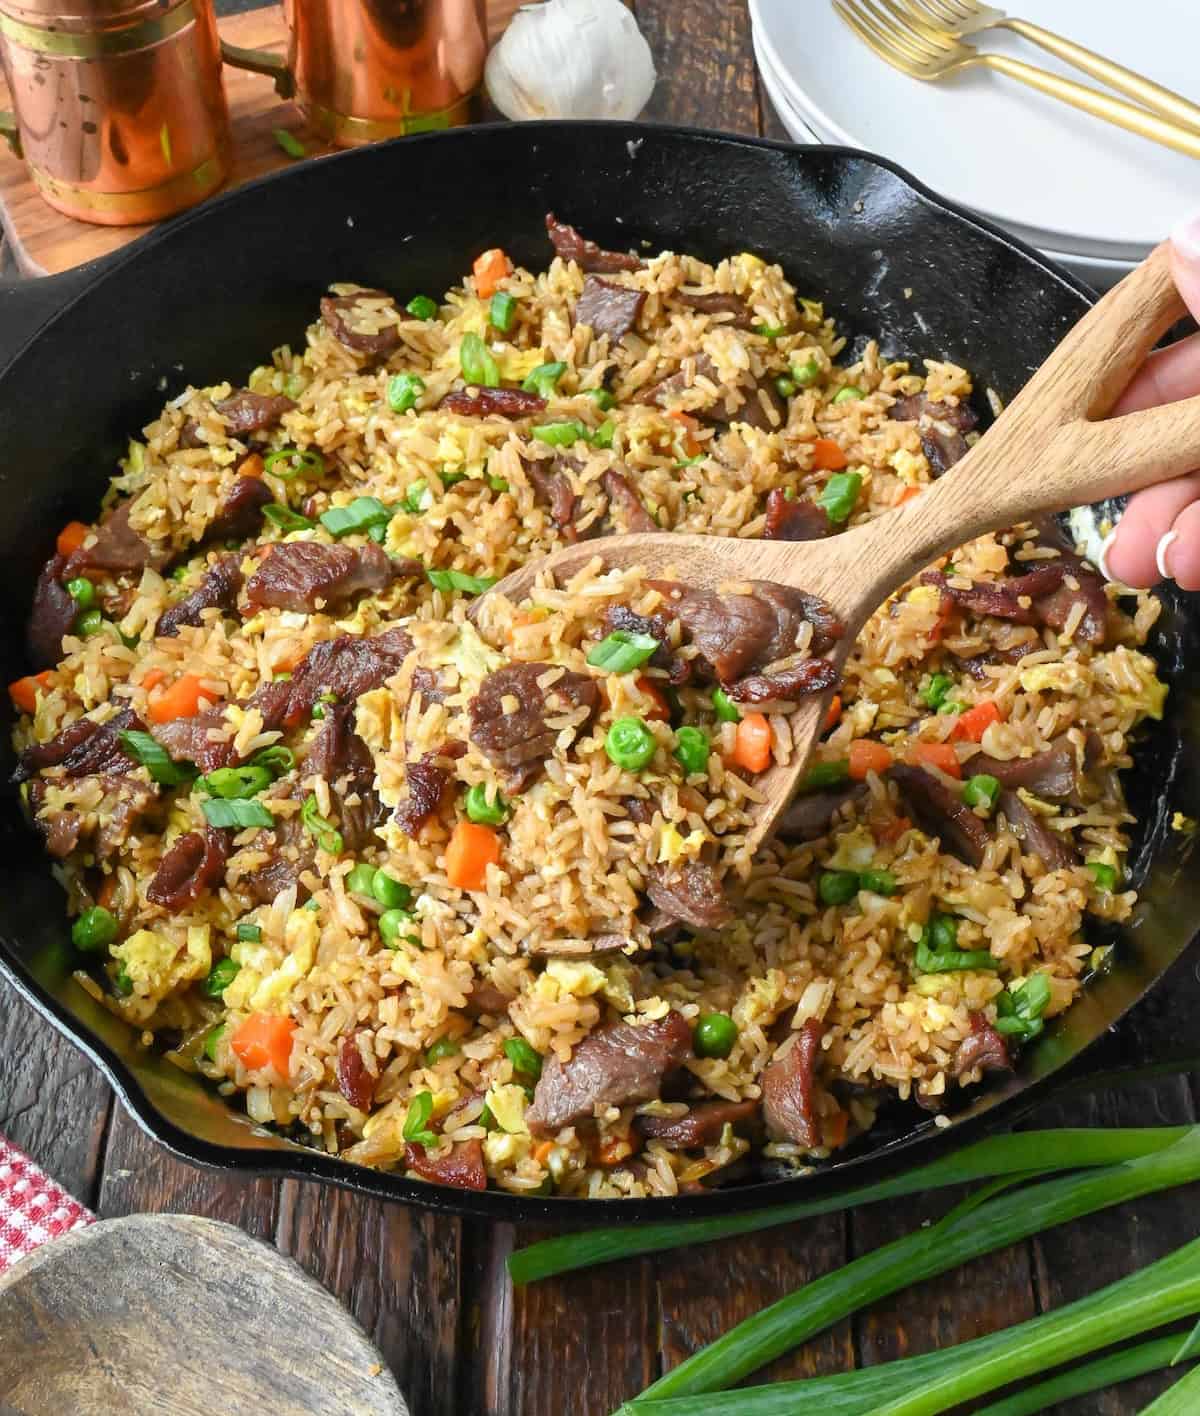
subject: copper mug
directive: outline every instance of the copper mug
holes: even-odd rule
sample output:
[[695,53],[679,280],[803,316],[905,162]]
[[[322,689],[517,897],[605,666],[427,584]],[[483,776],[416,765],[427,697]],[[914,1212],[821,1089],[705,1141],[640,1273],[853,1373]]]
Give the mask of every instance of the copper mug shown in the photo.
[[294,98],[311,126],[334,144],[349,147],[412,133],[456,126],[470,121],[472,99],[480,86],[487,49],[485,0],[282,0],[289,37],[288,59],[224,44],[226,62],[272,75],[280,92]]
[[212,0],[0,0],[0,51],[15,105],[16,136],[32,177],[45,201],[62,212],[87,222],[118,226],[156,221],[200,201],[221,186],[229,175],[231,155],[229,119],[221,80],[219,46]]

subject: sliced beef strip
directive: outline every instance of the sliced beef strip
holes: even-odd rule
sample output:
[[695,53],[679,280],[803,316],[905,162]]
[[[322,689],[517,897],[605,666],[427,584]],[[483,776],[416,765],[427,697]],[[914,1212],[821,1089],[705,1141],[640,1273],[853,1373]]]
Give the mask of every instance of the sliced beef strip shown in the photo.
[[804,497],[789,498],[780,487],[769,492],[766,501],[766,522],[763,533],[764,539],[804,542],[828,537],[834,529],[824,509],[812,500]]
[[810,1019],[802,1026],[788,1051],[768,1064],[760,1078],[763,1112],[768,1132],[776,1140],[792,1142],[807,1149],[815,1148],[820,1139],[815,1111],[815,1077],[816,1065],[820,1055],[823,1027],[817,1019]]
[[661,614],[642,615],[623,605],[612,605],[605,611],[604,628],[606,635],[619,631],[627,633],[646,634],[657,640],[659,647],[647,663],[652,666],[666,671],[672,684],[678,685],[687,681],[691,673],[690,662],[675,655],[670,633],[670,618]]
[[163,612],[158,621],[155,632],[156,637],[174,637],[181,626],[199,626],[202,622],[202,611],[211,607],[231,612],[236,609],[238,595],[243,582],[239,555],[235,553],[224,557],[209,569],[197,587]]
[[247,389],[239,389],[225,399],[214,402],[214,407],[225,423],[228,433],[240,438],[248,434],[269,429],[277,425],[285,413],[293,410],[298,406],[292,399],[279,395],[269,395],[259,394]]
[[639,1115],[634,1118],[634,1130],[647,1139],[656,1139],[672,1149],[686,1149],[697,1148],[717,1142],[726,1124],[737,1125],[755,1118],[759,1110],[759,1103],[753,1100],[737,1102],[718,1100],[694,1105],[685,1116],[667,1117]]
[[734,319],[720,322],[723,327],[748,330],[754,326],[754,316],[740,296],[732,293],[715,292],[704,294],[692,294],[678,289],[673,296],[680,303],[705,315],[732,314]]
[[78,612],[78,606],[63,584],[67,559],[61,555],[55,555],[46,562],[37,580],[27,627],[27,642],[31,658],[36,668],[48,668],[57,664],[62,657],[62,638],[71,631]]
[[397,324],[390,323],[374,333],[357,329],[356,310],[361,300],[384,300],[389,302],[399,318],[393,297],[386,292],[374,289],[364,289],[347,296],[324,296],[320,303],[321,315],[336,339],[345,347],[355,352],[380,357],[386,357],[400,345],[401,337]]
[[[666,407],[676,400],[680,395],[693,385],[694,380],[683,367],[675,372],[640,390],[630,401],[636,403]],[[716,365],[706,353],[699,353],[693,357],[694,376],[704,378],[720,388],[721,378]],[[714,415],[707,410],[709,418]],[[722,412],[721,420],[727,416]]]
[[908,807],[925,833],[939,838],[944,848],[967,864],[976,867],[981,865],[988,845],[992,839],[988,824],[937,778],[923,769],[906,764],[895,764],[889,771]]
[[339,1048],[336,1070],[339,1091],[350,1104],[360,1111],[366,1112],[370,1109],[374,1095],[376,1079],[364,1063],[358,1041],[358,1033],[344,1038]]
[[144,730],[144,726],[131,709],[123,709],[102,725],[86,718],[77,719],[50,741],[27,748],[21,755],[13,780],[21,783],[45,768],[61,767],[66,778],[75,779],[91,775],[128,773],[137,763],[123,748],[119,735],[123,730]]
[[[600,702],[597,682],[586,675],[566,670],[544,693],[537,681],[555,667],[545,663],[511,663],[487,676],[469,705],[471,742],[496,766],[507,772],[510,789],[523,790],[553,749],[557,732],[546,725],[546,714],[557,706],[586,707],[593,713]],[[505,713],[502,700],[511,695],[519,703],[515,712]]]
[[271,491],[262,477],[244,476],[235,480],[216,514],[205,529],[204,541],[243,540],[256,535],[263,524],[263,509],[275,499]]
[[478,387],[453,391],[445,395],[439,406],[441,410],[464,416],[484,417],[494,415],[512,419],[533,415],[544,410],[548,404],[546,399],[534,393],[516,389]]
[[1076,555],[1063,555],[1055,560],[1042,562],[1021,575],[993,582],[977,581],[964,588],[953,585],[942,571],[927,571],[922,576],[922,582],[937,587],[958,604],[977,614],[985,614],[1027,625],[1045,625],[1062,630],[1077,603],[1083,604],[1083,614],[1075,634],[1089,644],[1102,644],[1107,634],[1107,600],[1102,579]]
[[128,524],[132,508],[132,500],[126,500],[116,507],[111,513],[95,530],[96,541],[88,546],[82,546],[69,556],[63,568],[62,577],[65,581],[87,570],[97,570],[115,573],[139,571],[148,565],[162,565],[165,557],[157,552]]
[[48,785],[42,778],[34,778],[29,785],[28,809],[33,826],[41,833],[45,840],[47,851],[57,859],[65,859],[77,846],[83,831],[83,816],[78,812],[70,808],[42,814]]
[[545,219],[546,230],[557,255],[566,261],[573,261],[585,272],[607,273],[637,270],[642,267],[642,261],[633,254],[603,250],[596,243],[584,238],[574,227],[558,221],[552,213],[547,213]]
[[1108,602],[1103,579],[1079,557],[1066,552],[1059,558],[1064,567],[1063,583],[1035,603],[1039,622],[1056,630],[1063,629],[1078,603],[1083,605],[1083,613],[1074,635],[1094,647],[1103,644],[1107,636],[1108,624]]
[[1033,755],[1005,760],[981,753],[971,758],[967,766],[970,773],[992,775],[1003,787],[1014,791],[1022,787],[1040,797],[1056,801],[1064,801],[1073,798],[1079,787],[1079,777],[1075,749],[1069,742],[1061,739],[1058,745]]
[[396,806],[392,818],[403,833],[411,838],[416,836],[428,820],[438,809],[452,781],[452,772],[444,765],[447,758],[453,759],[462,756],[467,747],[460,742],[450,742],[438,750],[426,753],[420,760],[406,764],[406,781],[408,796]]
[[952,1075],[957,1078],[977,1069],[1011,1071],[1012,1063],[1005,1038],[993,1027],[981,1013],[971,1012],[970,1017],[971,1033],[959,1044],[950,1067]]
[[231,850],[231,832],[207,827],[202,831],[190,832],[179,838],[162,858],[155,875],[145,893],[150,901],[172,911],[179,911],[194,903],[205,891],[215,888],[223,877],[225,865]]
[[455,1144],[446,1155],[430,1155],[421,1144],[410,1142],[405,1147],[405,1165],[425,1180],[452,1187],[480,1191],[487,1190],[487,1178],[481,1141],[475,1139]]
[[822,658],[808,658],[791,667],[769,674],[749,675],[727,686],[727,696],[738,704],[757,704],[771,701],[794,702],[805,696],[834,687],[840,682],[841,674],[835,665]]
[[229,725],[225,715],[225,704],[219,703],[194,715],[178,718],[165,723],[152,725],[151,734],[167,752],[173,761],[193,763],[204,774],[233,764],[238,756],[232,736],[213,737],[218,730],[228,733]]
[[1001,791],[997,801],[997,808],[1006,818],[1010,827],[1021,842],[1023,854],[1036,856],[1050,870],[1072,867],[1080,863],[1080,856],[1070,838],[1047,825],[1038,814],[1029,808],[1016,791]]
[[398,671],[413,647],[411,638],[404,629],[393,629],[369,639],[346,634],[316,644],[293,671],[292,679],[280,685],[263,686],[274,690],[283,689],[282,694],[273,693],[264,715],[270,726],[296,727],[307,719],[317,701],[330,694],[336,703],[351,704],[363,694],[377,688]]
[[733,917],[733,911],[727,900],[719,877],[713,866],[704,861],[692,860],[679,865],[660,863],[652,867],[646,883],[646,894],[653,905],[671,917],[697,928],[717,929],[730,922]]
[[577,1044],[566,1064],[553,1052],[546,1060],[525,1118],[532,1135],[546,1136],[593,1117],[597,1106],[621,1106],[656,1099],[664,1078],[692,1056],[691,1030],[683,1015],[671,1009],[663,1018],[639,1025],[622,1022],[609,1024],[594,1031]]
[[1044,647],[1040,638],[1034,637],[1026,641],[1001,649],[995,649],[961,660],[961,666],[971,677],[979,681],[985,680],[989,677],[986,672],[987,667],[1003,664],[1016,664],[1031,653],[1038,651]]
[[575,323],[590,326],[595,336],[607,335],[612,342],[618,342],[634,329],[646,298],[645,292],[628,288],[602,279],[598,276],[589,275],[585,279],[583,290],[577,302],[575,313]]
[[560,455],[549,460],[535,459],[526,464],[526,473],[538,500],[549,507],[552,520],[571,544],[579,539],[574,524],[578,500],[573,490],[567,470],[578,465]]
[[349,852],[358,852],[371,843],[374,831],[386,818],[387,812],[374,788],[375,766],[369,748],[353,729],[354,702],[327,706],[322,726],[309,748],[306,764],[307,769],[320,775],[330,784],[345,847]]
[[99,860],[107,860],[125,843],[133,826],[152,808],[159,798],[158,788],[130,776],[105,774],[100,778],[107,798],[96,831],[93,846],[94,853]]
[[[760,380],[754,389],[745,394],[745,402],[734,412],[730,421],[739,422],[768,433],[786,424],[788,419],[787,402],[776,389],[773,379],[768,377]],[[768,404],[775,416],[775,421],[768,413],[759,394],[764,395]]]
[[775,835],[786,841],[806,841],[815,839],[826,833],[837,811],[846,803],[864,797],[868,790],[865,783],[852,783],[844,787],[833,788],[797,797],[783,812],[775,826]]
[[247,600],[254,607],[274,607],[302,613],[312,613],[320,608],[331,609],[345,603],[361,592],[382,590],[397,579],[419,574],[424,568],[416,561],[394,561],[377,545],[350,546],[298,541],[277,544],[248,580],[245,589]]
[[971,407],[963,403],[953,405],[931,401],[924,392],[898,399],[889,411],[889,418],[899,421],[917,421],[922,448],[935,478],[940,477],[970,450],[963,434],[973,431],[979,422]]
[[604,474],[602,481],[604,489],[610,499],[610,506],[622,512],[626,533],[655,532],[661,529],[647,510],[625,474],[614,469],[609,469]]

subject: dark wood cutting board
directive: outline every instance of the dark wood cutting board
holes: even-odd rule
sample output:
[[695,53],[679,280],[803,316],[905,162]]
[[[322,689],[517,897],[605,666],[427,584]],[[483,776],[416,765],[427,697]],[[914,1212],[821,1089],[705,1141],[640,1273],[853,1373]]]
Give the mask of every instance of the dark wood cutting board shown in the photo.
[[378,1352],[340,1303],[289,1259],[230,1225],[188,1215],[136,1215],[93,1225],[48,1243],[0,1277],[0,1416],[212,1416],[217,1413],[268,1413],[272,1416],[409,1416],[409,1409]]

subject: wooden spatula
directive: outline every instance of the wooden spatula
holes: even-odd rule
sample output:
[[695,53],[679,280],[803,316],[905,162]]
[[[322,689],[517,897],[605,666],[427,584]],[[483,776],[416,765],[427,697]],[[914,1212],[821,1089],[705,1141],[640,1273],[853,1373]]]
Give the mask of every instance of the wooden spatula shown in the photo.
[[[937,558],[973,538],[1045,514],[1147,487],[1200,467],[1200,397],[1103,420],[1155,342],[1186,311],[1171,279],[1166,246],[1160,246],[1080,320],[979,443],[948,473],[919,496],[868,523],[826,540],[802,543],[660,533],[618,536],[565,548],[508,575],[487,593],[521,601],[542,572],[551,571],[559,585],[598,557],[607,568],[643,567],[649,576],[665,574],[690,586],[718,590],[724,583],[754,579],[773,581],[817,594],[832,604],[848,630],[831,654],[840,665],[867,619],[890,594]],[[796,750],[788,766],[774,766],[755,781],[766,797],[748,841],[754,847],[767,835],[794,791],[824,722],[830,693],[804,699],[790,718]],[[1004,338],[1002,327],[989,337]]]

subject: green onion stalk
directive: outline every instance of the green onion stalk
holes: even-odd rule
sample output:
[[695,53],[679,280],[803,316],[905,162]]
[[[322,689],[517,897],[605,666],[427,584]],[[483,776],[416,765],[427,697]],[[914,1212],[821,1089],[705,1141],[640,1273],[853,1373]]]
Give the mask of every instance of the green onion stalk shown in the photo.
[[1200,1408],[1200,1370],[1195,1368],[1142,1411],[1141,1416],[1194,1416]]
[[[970,1201],[935,1225],[892,1242],[807,1285],[741,1323],[652,1384],[639,1401],[719,1391],[865,1305],[978,1257],[1073,1219],[1149,1193],[1200,1179],[1200,1128],[1193,1127],[1167,1148],[1130,1160],[998,1195],[972,1209]],[[1026,1169],[1049,1170],[1051,1163],[1036,1132],[1015,1138],[1025,1143],[1023,1158]],[[999,1385],[1067,1359],[1063,1357],[1015,1372],[992,1385]],[[913,1416],[944,1407],[895,1406],[893,1416]],[[1200,1308],[1200,1249],[1191,1269]],[[951,1406],[993,1388],[985,1386],[947,1402]],[[1194,1310],[1186,1308],[1155,1320],[1153,1327]],[[1095,1343],[1067,1356],[1089,1351],[1103,1343]]]
[[1106,1391],[1119,1383],[1171,1366],[1179,1345],[1179,1335],[1173,1335],[1121,1350],[1057,1375],[979,1410],[975,1416],[1034,1416],[1061,1402],[1097,1391]]
[[564,1235],[521,1248],[508,1257],[508,1269],[513,1283],[520,1285],[600,1263],[712,1241],[924,1191],[1006,1175],[1022,1174],[1034,1167],[1045,1172],[1114,1165],[1163,1150],[1190,1134],[1191,1127],[1107,1129],[1065,1128],[988,1137],[953,1154],[889,1180],[861,1187],[827,1198],[708,1219],[661,1222]]
[[[619,1416],[763,1416],[936,1416],[1006,1385],[1200,1311],[1200,1240],[1194,1240],[1160,1261],[1077,1302],[1002,1331],[939,1351],[858,1371],[713,1395],[709,1392],[670,1400],[639,1398],[621,1408]],[[1176,1416],[1187,1407],[1158,1406],[1154,1416]],[[1194,1156],[1200,1153],[1200,1145],[1194,1140],[1179,1143]],[[1035,1193],[1025,1192],[1010,1198],[1031,1202]],[[975,1212],[975,1223],[983,1223],[986,1207]],[[925,1236],[938,1234],[937,1226]]]

